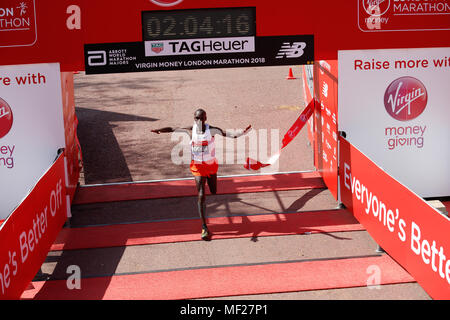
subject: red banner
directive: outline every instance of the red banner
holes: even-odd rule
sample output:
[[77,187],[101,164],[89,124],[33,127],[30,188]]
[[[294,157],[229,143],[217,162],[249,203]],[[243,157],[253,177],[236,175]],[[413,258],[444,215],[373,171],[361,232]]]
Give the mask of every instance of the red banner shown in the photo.
[[0,12],[0,31],[2,31],[2,36],[0,39],[0,47],[33,46],[37,40],[36,15],[35,0],[21,0],[20,3],[15,0],[2,0]]
[[338,192],[337,188],[338,180],[338,156],[337,152],[338,146],[338,85],[338,67],[337,60],[322,60],[314,65],[314,98],[316,101],[314,115],[315,113],[314,134],[315,132],[314,147],[315,154],[314,163],[317,169],[320,173],[333,196],[337,199]]
[[65,132],[65,150],[67,170],[68,177],[66,183],[67,193],[70,197],[70,201],[73,199],[78,183],[82,160],[81,149],[77,136],[77,128],[78,122],[75,110],[74,87],[73,72],[61,72],[62,101],[63,107],[64,124]]
[[[60,62],[62,71],[84,70],[83,44],[129,42],[142,41],[142,11],[224,7],[256,7],[256,22],[259,36],[315,34],[315,59],[336,59],[338,50],[385,48],[443,47],[448,45],[450,25],[448,17],[449,9],[448,1],[379,1],[375,0],[341,1],[300,1],[292,0],[280,2],[248,0],[244,1],[223,0],[219,1],[202,0],[190,1],[174,1],[175,6],[161,6],[160,1],[141,0],[111,5],[111,0],[98,0],[94,1],[72,0],[45,1],[41,0],[2,0],[0,7],[0,54],[2,64],[18,64],[52,62]],[[336,16],[339,20],[339,27],[336,29]],[[302,12],[310,13],[305,16]]]
[[309,118],[310,118],[313,112],[314,107],[314,103],[315,102],[311,101],[298,118],[283,137],[281,149],[269,159],[268,163],[264,164],[256,160],[251,158],[247,158],[244,167],[248,170],[258,170],[261,168],[271,165],[277,161],[281,153],[281,150],[287,146],[298,134],[304,126]]
[[19,299],[21,295],[35,276],[45,259],[49,250],[65,221],[67,215],[65,187],[64,153],[62,153],[53,165],[39,181],[31,192],[13,212],[3,224],[0,229],[0,242],[2,246],[0,250],[0,299]]
[[450,299],[450,239],[447,234],[450,229],[450,222],[449,218],[441,214],[418,196],[385,172],[346,140],[340,137],[340,164],[339,168],[341,200],[382,248],[404,268],[410,273],[430,296],[435,299]]

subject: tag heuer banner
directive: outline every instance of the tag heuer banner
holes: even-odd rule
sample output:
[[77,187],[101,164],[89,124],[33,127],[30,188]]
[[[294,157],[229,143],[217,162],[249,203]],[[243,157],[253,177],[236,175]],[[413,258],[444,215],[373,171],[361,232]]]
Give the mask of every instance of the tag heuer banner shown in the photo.
[[299,65],[311,63],[314,59],[314,44],[312,35],[299,35],[297,36],[241,37],[208,38],[135,42],[92,44],[86,44],[84,48],[85,56],[85,66],[86,74],[116,73],[154,71],[211,68],[266,66],[287,65]]

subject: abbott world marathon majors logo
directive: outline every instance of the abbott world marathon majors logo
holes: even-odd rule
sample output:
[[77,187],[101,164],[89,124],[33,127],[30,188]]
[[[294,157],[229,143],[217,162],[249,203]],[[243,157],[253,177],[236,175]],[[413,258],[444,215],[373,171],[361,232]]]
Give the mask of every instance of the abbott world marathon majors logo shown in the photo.
[[385,129],[385,135],[387,139],[388,150],[392,150],[404,147],[413,147],[422,148],[424,144],[424,136],[426,129],[426,125],[408,122],[420,116],[424,111],[427,105],[428,97],[427,91],[423,83],[419,80],[413,77],[405,76],[392,81],[387,88],[384,95],[384,105],[387,112],[392,118],[405,124],[406,125],[387,127]]
[[6,136],[10,131],[12,127],[13,123],[13,114],[11,108],[7,102],[0,97],[0,169],[4,167],[10,169],[14,167],[14,162],[13,155],[15,147],[14,145],[6,145],[2,143],[2,138]]

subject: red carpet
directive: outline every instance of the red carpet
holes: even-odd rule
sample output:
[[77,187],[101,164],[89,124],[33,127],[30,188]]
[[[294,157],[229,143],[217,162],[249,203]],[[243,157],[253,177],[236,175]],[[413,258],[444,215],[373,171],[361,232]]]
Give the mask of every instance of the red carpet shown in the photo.
[[[73,204],[83,204],[103,202],[163,198],[189,196],[193,196],[197,194],[194,179],[181,180],[141,183],[134,183],[113,185],[97,186],[85,186],[79,187],[74,199]],[[302,173],[263,175],[223,178],[219,178],[218,183],[218,194],[247,193],[280,190],[291,190],[317,188],[326,188],[324,183],[318,172],[306,172]]]
[[[364,229],[347,210],[327,210],[285,214],[277,214],[208,218],[208,223],[213,234],[212,240],[217,239],[270,236],[323,232],[355,231]],[[201,225],[199,218],[189,220],[180,220],[145,223],[76,228],[63,228],[50,250],[63,250],[150,244],[189,241],[200,240]]]
[[386,254],[378,257],[372,257],[283,263],[246,266],[238,266],[152,273],[95,278],[86,278],[81,280],[81,290],[68,290],[65,280],[32,283],[33,289],[27,290],[22,294],[22,299],[103,299],[107,300],[158,299],[187,299],[285,292],[355,287],[366,286],[369,277],[367,270],[369,266],[376,266],[380,268],[380,284],[389,284],[411,282],[415,282],[411,276]]

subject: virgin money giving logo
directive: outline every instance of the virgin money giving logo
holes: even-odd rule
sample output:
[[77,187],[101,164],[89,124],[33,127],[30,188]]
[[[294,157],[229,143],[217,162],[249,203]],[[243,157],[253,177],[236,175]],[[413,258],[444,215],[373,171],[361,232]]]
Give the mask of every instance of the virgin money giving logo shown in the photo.
[[427,90],[421,81],[413,77],[406,76],[394,80],[386,89],[384,97],[384,102],[385,108],[389,115],[395,119],[401,121],[408,121],[417,118],[426,108],[428,97]]
[[380,16],[386,13],[390,7],[390,0],[362,0],[362,4],[365,11],[369,16],[374,16],[372,17]]
[[431,30],[450,30],[450,20],[448,17],[450,10],[449,0],[358,0],[358,26],[360,30],[364,32],[393,31],[408,31]]
[[157,5],[165,7],[172,6],[176,5],[182,2],[184,0],[149,0],[153,3]]
[[13,116],[12,111],[10,107],[6,101],[1,98],[0,99],[0,139],[7,135],[9,132],[12,126],[13,122]]

